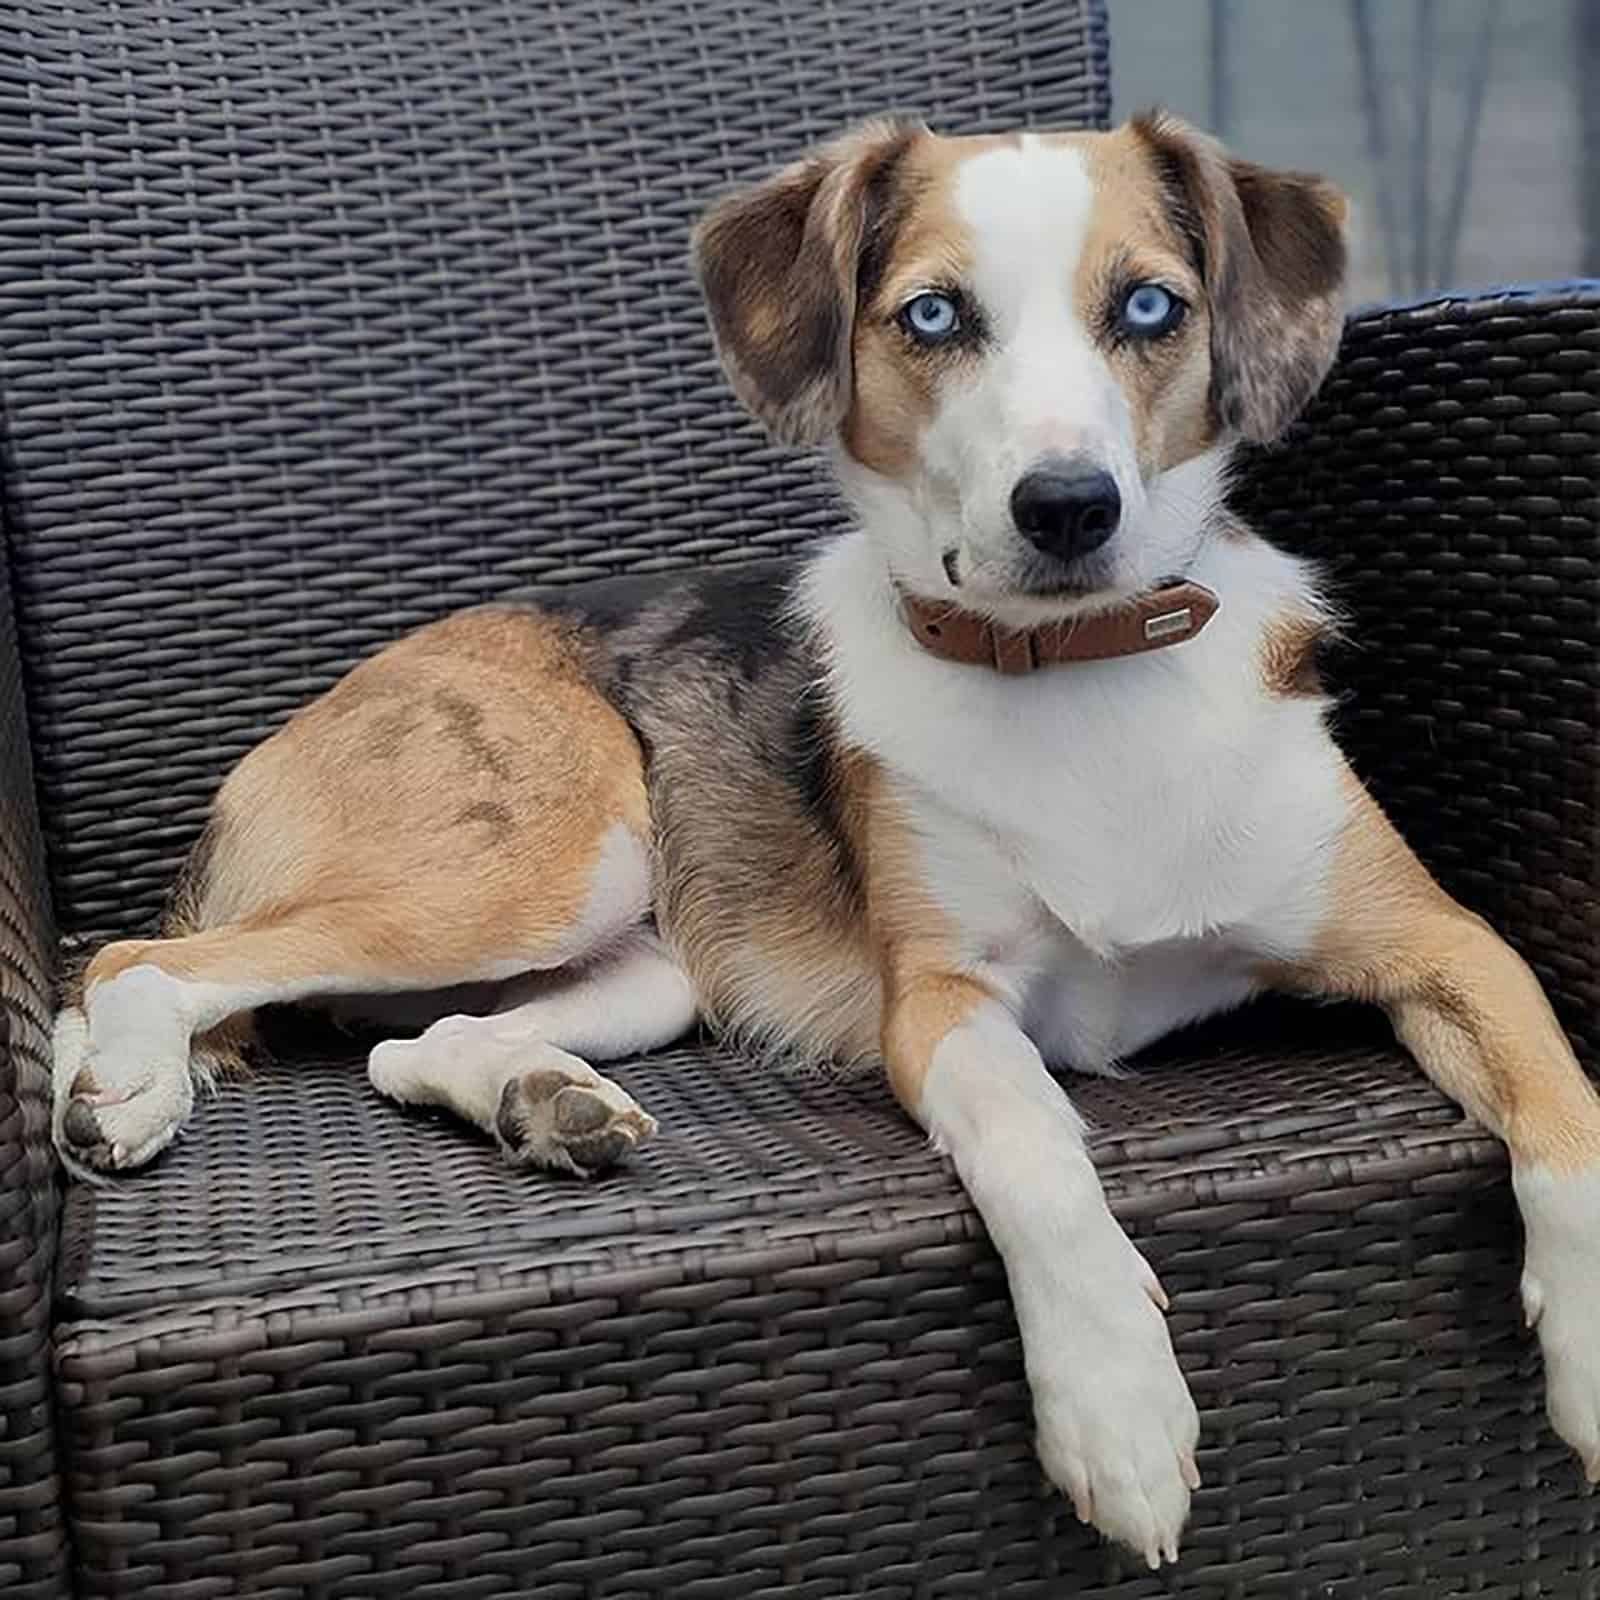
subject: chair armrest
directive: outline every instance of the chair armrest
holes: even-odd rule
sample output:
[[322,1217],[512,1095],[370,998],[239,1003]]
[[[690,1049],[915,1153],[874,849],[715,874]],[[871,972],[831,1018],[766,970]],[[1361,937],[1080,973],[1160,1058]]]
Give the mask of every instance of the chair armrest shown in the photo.
[[1274,542],[1324,561],[1349,620],[1348,640],[1330,654],[1328,677],[1342,698],[1337,728],[1358,770],[1449,891],[1490,919],[1534,965],[1590,1067],[1600,1063],[1600,390],[1600,282],[1578,282],[1375,308],[1350,318],[1338,363],[1317,400],[1284,444],[1246,460],[1236,496],[1241,511]]
[[55,1600],[65,1590],[65,1557],[58,1495],[50,1372],[51,1287],[59,1229],[60,1198],[51,1141],[48,1039],[52,940],[13,617],[4,561],[0,559],[0,1594]]

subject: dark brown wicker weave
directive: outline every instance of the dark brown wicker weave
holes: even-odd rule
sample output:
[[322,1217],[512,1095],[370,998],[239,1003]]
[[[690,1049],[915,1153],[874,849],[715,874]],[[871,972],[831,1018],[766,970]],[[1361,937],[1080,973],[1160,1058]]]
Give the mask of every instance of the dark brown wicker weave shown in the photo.
[[[347,1044],[228,1087],[149,1173],[56,1200],[45,1114],[46,911],[36,813],[59,927],[73,941],[146,924],[223,768],[293,706],[400,628],[491,593],[790,547],[838,519],[817,475],[739,422],[714,368],[682,259],[686,224],[712,191],[863,111],[921,106],[948,127],[1105,118],[1105,29],[1097,4],[605,4],[43,0],[0,8],[0,376],[6,442],[0,664],[0,1585],[4,1596],[639,1597],[1160,1596],[1361,1600],[1600,1596],[1594,1504],[1544,1422],[1535,1356],[1516,1315],[1516,1235],[1500,1152],[1427,1088],[1370,1018],[1279,1009],[1173,1043],[1130,1080],[1082,1086],[1112,1200],[1173,1292],[1176,1346],[1204,1415],[1206,1481],[1176,1577],[1142,1574],[1063,1515],[1031,1459],[1019,1353],[1000,1269],[956,1183],[876,1086],[784,1081],[701,1049],[622,1068],[663,1126],[632,1170],[598,1184],[515,1176],[460,1126],[376,1103]],[[1600,644],[1600,284],[1380,310],[1354,320],[1337,374],[1292,445],[1256,461],[1240,498],[1283,541],[1333,560],[1356,618],[1344,725],[1361,766],[1451,888],[1496,919],[1537,965],[1591,1064],[1597,1059],[1597,648]]]

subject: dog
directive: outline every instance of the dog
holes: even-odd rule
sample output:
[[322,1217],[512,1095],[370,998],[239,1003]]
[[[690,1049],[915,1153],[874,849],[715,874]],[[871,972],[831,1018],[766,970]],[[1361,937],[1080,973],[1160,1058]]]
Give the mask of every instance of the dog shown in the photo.
[[56,1024],[56,1137],[70,1165],[92,1175],[139,1167],[174,1138],[203,1079],[235,1057],[252,1010],[272,1002],[453,991],[461,1013],[371,1050],[370,1082],[396,1102],[445,1106],[492,1135],[511,1162],[587,1174],[609,1170],[655,1130],[650,1115],[593,1065],[669,1043],[701,1019],[776,1059],[879,1063],[900,1102],[952,1162],[1004,1261],[1020,1328],[1043,1468],[1086,1520],[1156,1565],[1174,1559],[1195,1487],[1198,1418],[1165,1329],[1163,1288],[1106,1206],[1072,1102],[1049,1067],[1102,1072],[1163,1034],[1272,990],[1377,1003],[1432,1081],[1507,1142],[1526,1232],[1525,1311],[1542,1336],[1552,1423],[1600,1478],[1600,1106],[1531,971],[1485,924],[1438,888],[1339,755],[1314,667],[1317,642],[1335,623],[1309,568],[1256,536],[1224,503],[1230,452],[1280,435],[1321,384],[1340,338],[1346,202],[1320,179],[1246,164],[1177,119],[1155,112],[1112,131],[940,138],[914,122],[874,121],[713,206],[692,246],[721,362],[740,400],[780,440],[827,450],[855,526],[795,566],[715,569],[627,592],[585,589],[561,603],[480,607],[425,627],[366,661],[243,759],[221,788],[158,939],[113,943],[96,953]]

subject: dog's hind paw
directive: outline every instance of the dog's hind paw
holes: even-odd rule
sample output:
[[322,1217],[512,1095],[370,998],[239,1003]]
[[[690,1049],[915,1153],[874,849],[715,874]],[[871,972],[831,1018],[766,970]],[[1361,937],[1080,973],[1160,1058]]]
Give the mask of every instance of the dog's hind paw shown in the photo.
[[1572,1173],[1557,1173],[1546,1168],[1518,1169],[1515,1185],[1526,1228],[1526,1255],[1521,1289],[1526,1320],[1538,1330],[1545,1366],[1548,1414],[1554,1430],[1579,1455],[1590,1483],[1600,1482],[1600,1164]]
[[94,1173],[128,1170],[145,1164],[166,1147],[187,1120],[194,1104],[194,1088],[188,1062],[152,1062],[133,1073],[97,1061],[90,1049],[87,1024],[81,1011],[70,1007],[59,1014],[54,1031],[53,1097],[55,1141],[66,1165]]
[[573,1055],[544,1045],[538,1063],[505,1084],[495,1119],[495,1134],[504,1154],[515,1166],[536,1165],[589,1177],[601,1174],[618,1165],[656,1131],[656,1123],[626,1092]]

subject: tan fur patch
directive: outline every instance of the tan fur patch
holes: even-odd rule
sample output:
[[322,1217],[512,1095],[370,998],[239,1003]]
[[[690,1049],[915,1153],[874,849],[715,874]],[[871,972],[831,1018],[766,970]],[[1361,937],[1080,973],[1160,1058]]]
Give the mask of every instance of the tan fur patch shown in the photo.
[[1458,905],[1439,888],[1352,773],[1346,775],[1350,816],[1333,864],[1328,920],[1307,962],[1266,971],[1266,979],[1280,987],[1355,998],[1384,1006],[1401,1038],[1438,1086],[1506,1141],[1516,1159],[1571,1171],[1600,1158],[1600,1099],[1585,1077],[1537,981],[1524,962],[1481,919]]
[[180,891],[168,929],[186,936],[113,945],[100,952],[85,974],[89,986],[145,961],[176,975],[213,982],[286,981],[321,971],[431,986],[450,984],[498,963],[540,966],[585,913],[607,832],[618,828],[647,848],[649,816],[639,749],[629,726],[589,681],[582,638],[532,611],[478,610],[421,629],[360,666],[241,761],[218,794],[198,869]]
[[[1148,476],[1192,458],[1215,442],[1216,428],[1210,401],[1209,320],[1205,294],[1163,188],[1142,141],[1127,127],[1102,135],[1068,135],[1061,140],[1079,151],[1094,189],[1095,203],[1074,278],[1073,298],[1081,323],[1098,339],[1129,401],[1141,471]],[[1116,301],[1137,282],[1158,281],[1180,296],[1191,309],[1169,338],[1145,342],[1113,339],[1108,332]]]
[[954,209],[955,181],[961,163],[979,151],[1008,142],[1001,136],[949,141],[924,133],[906,152],[898,166],[875,248],[879,258],[868,264],[868,294],[858,309],[852,342],[854,388],[841,436],[846,449],[855,459],[884,476],[905,477],[916,467],[919,436],[936,411],[941,378],[965,358],[960,350],[937,352],[914,349],[898,321],[899,309],[920,290],[959,284],[969,271],[972,252],[970,233]]
[[882,1048],[889,1082],[902,1106],[914,1116],[921,1116],[924,1081],[940,1042],[994,997],[991,991],[973,978],[946,972],[931,971],[908,982],[896,992],[886,1014]]
[[1326,623],[1317,617],[1301,614],[1285,614],[1269,622],[1263,633],[1260,649],[1261,675],[1268,692],[1281,697],[1315,698],[1324,694],[1317,658],[1318,647],[1328,631]]
[[886,772],[863,758],[861,851],[866,865],[867,902],[883,985],[880,1049],[892,1089],[909,1113],[920,1116],[923,1083],[938,1043],[994,994],[981,981],[960,973],[959,934],[927,890],[913,832],[895,799]]
[[931,420],[937,407],[937,387],[927,366],[908,361],[887,347],[896,336],[892,331],[858,324],[855,342],[856,377],[851,407],[842,429],[843,446],[855,460],[885,477],[907,478],[917,466],[919,435]]

